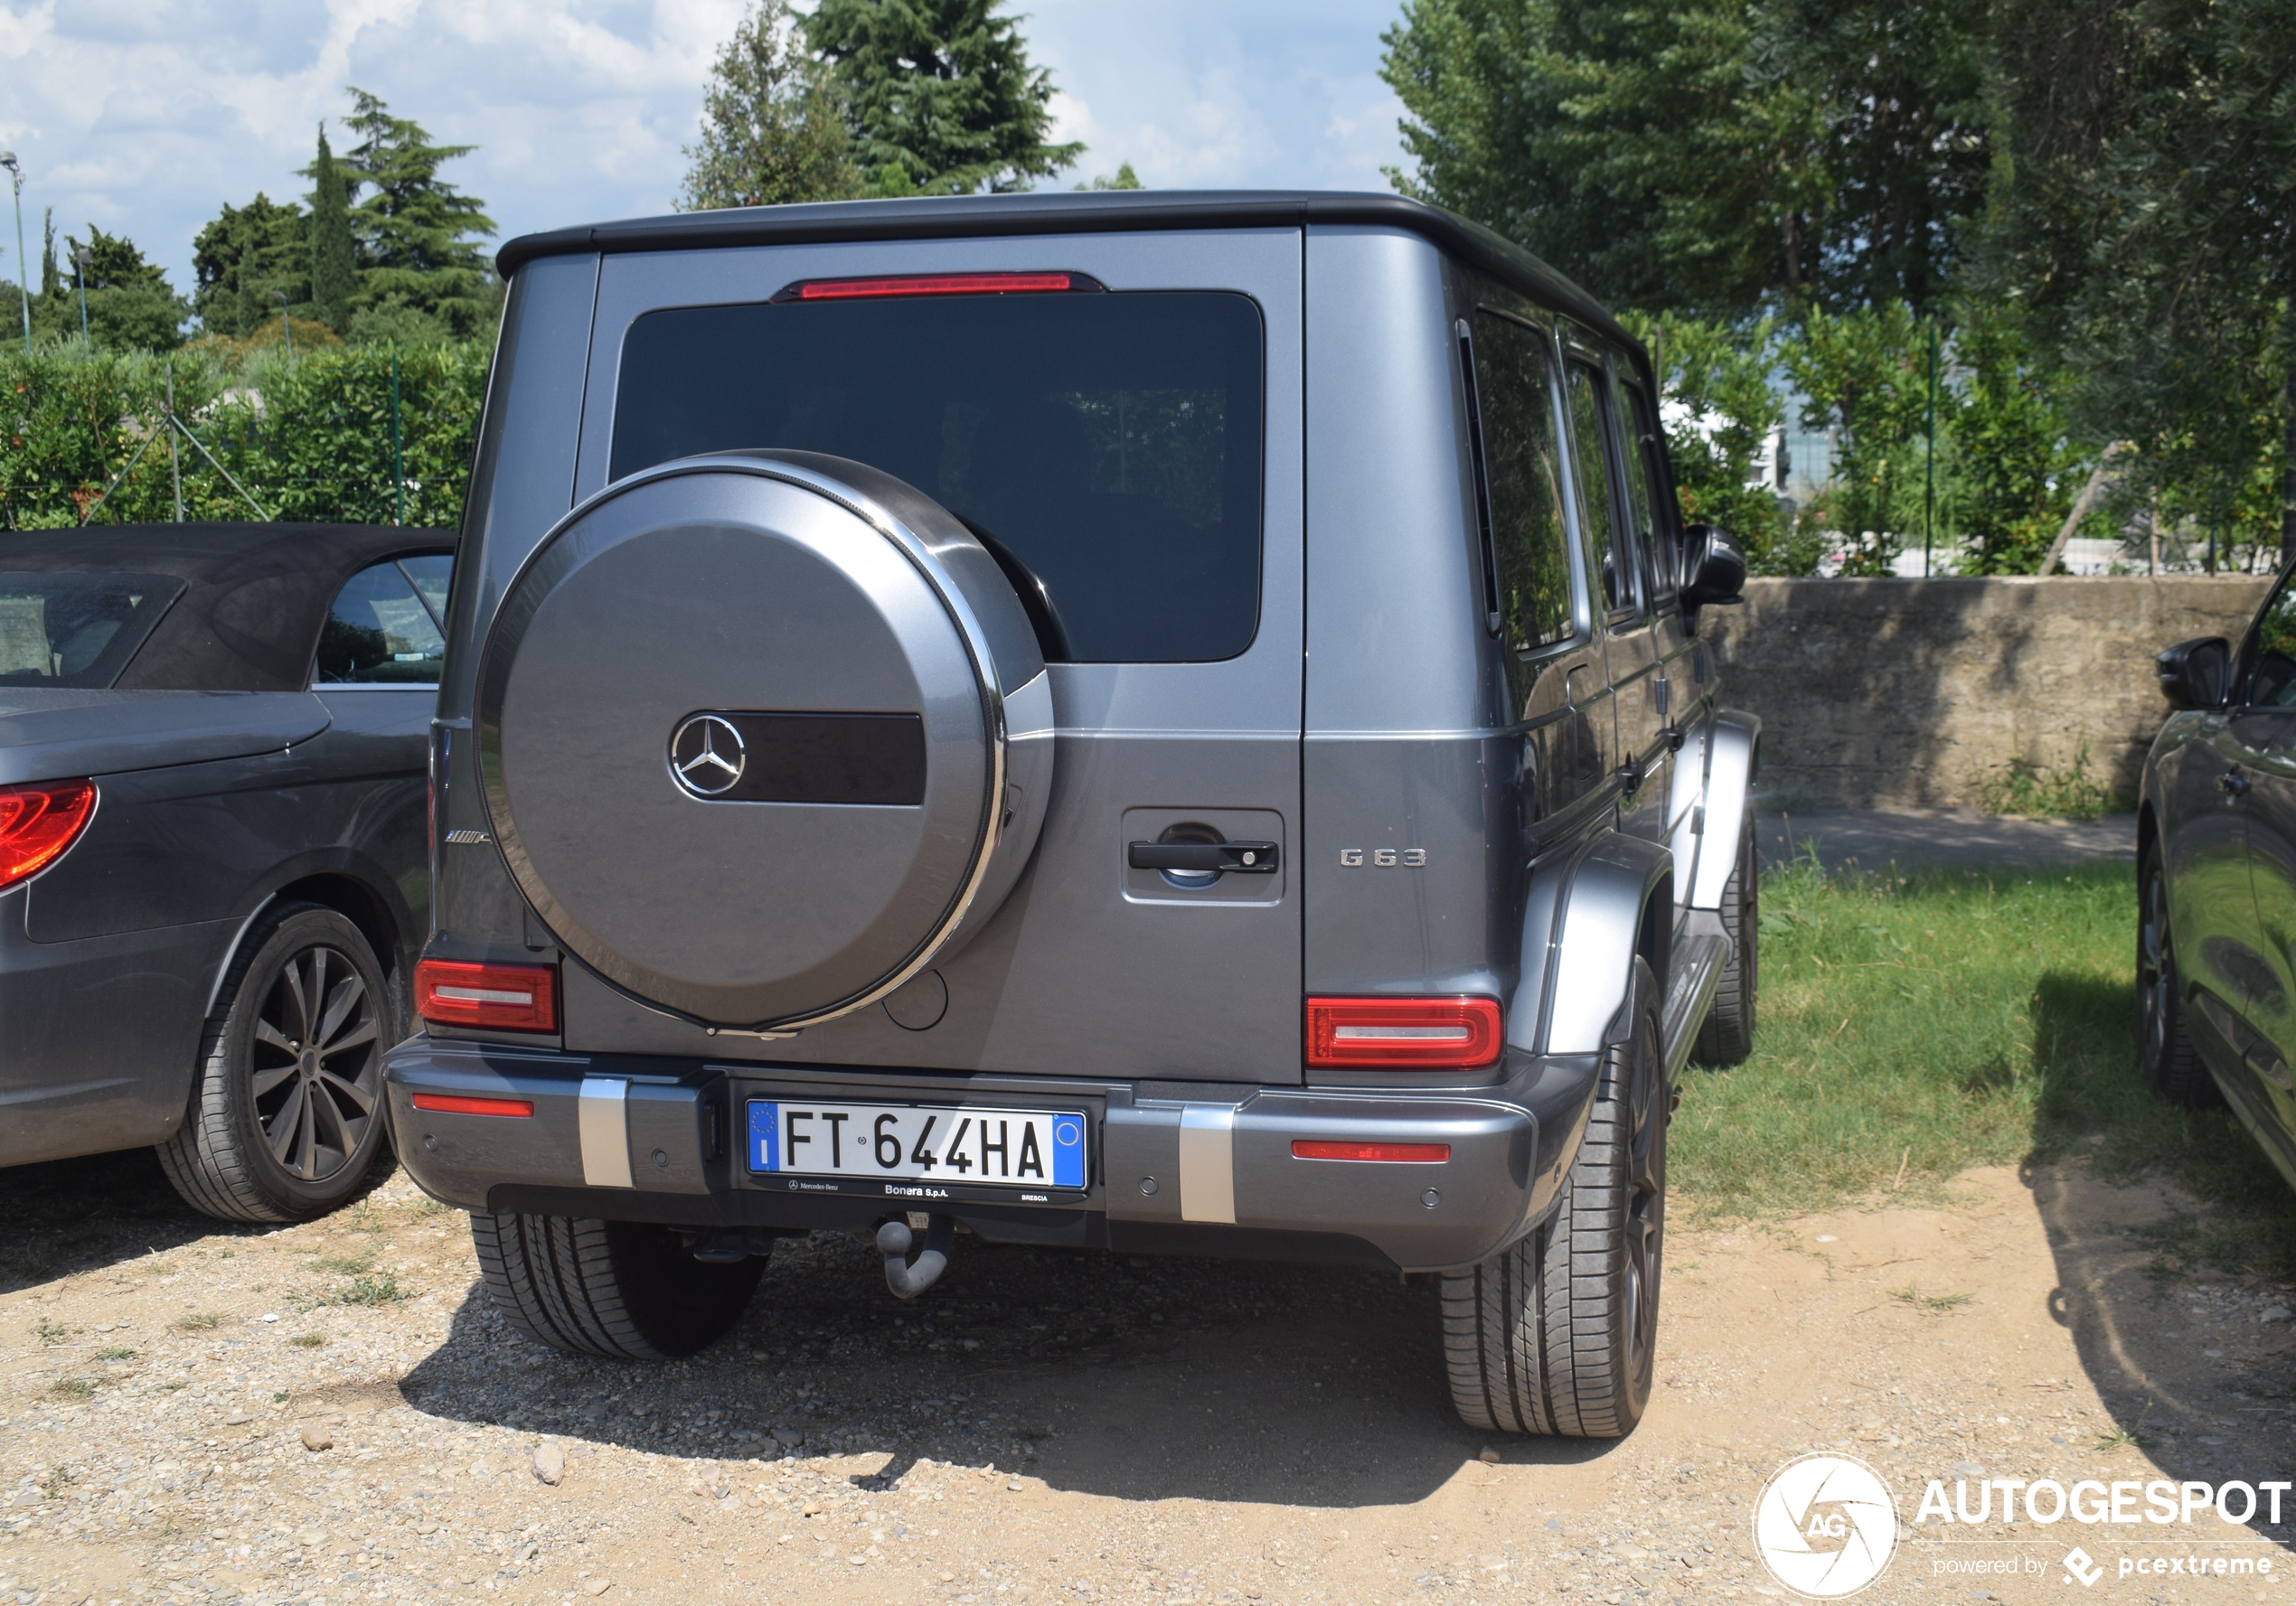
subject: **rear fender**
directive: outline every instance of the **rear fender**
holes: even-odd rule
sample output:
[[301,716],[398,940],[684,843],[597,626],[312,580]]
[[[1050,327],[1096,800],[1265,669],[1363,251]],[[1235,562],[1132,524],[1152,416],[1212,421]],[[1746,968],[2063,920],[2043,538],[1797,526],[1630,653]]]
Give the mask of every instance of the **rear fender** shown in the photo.
[[1636,955],[1646,952],[1644,921],[1655,897],[1663,901],[1673,867],[1672,855],[1664,845],[1611,831],[1594,837],[1580,848],[1533,869],[1525,911],[1521,949],[1522,974],[1510,1011],[1509,1043],[1529,1053],[1547,1056],[1597,1054],[1623,1034]]
[[1717,713],[1706,743],[1707,773],[1702,810],[1698,815],[1697,849],[1688,885],[1689,907],[1719,911],[1729,875],[1735,865],[1740,836],[1757,775],[1761,721],[1756,715],[1726,709]]

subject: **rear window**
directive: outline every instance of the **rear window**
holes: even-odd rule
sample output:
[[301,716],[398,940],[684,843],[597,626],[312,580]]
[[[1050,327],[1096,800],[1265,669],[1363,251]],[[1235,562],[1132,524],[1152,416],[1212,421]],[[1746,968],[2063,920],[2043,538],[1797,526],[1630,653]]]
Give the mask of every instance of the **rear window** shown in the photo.
[[390,559],[358,572],[343,586],[323,625],[313,672],[315,684],[434,685],[439,681],[445,643],[428,593],[442,590],[450,573],[450,558]]
[[625,343],[611,454],[614,478],[693,453],[747,447],[797,448],[854,458],[905,480],[965,521],[1010,573],[1021,572],[1041,587],[1049,615],[1037,621],[1049,659],[1071,662],[1205,662],[1240,654],[1256,633],[1260,587],[1264,340],[1257,307],[1246,296],[1217,292],[1130,292],[965,296],[738,305],[659,311],[635,320]]
[[146,574],[38,572],[0,572],[0,684],[99,689],[109,687],[165,609],[185,587],[180,578]]

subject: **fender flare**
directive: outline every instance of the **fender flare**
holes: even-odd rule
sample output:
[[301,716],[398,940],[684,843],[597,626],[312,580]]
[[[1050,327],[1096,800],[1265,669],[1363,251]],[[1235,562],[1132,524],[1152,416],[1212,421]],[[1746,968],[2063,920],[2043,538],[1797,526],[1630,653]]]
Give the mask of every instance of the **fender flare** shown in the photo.
[[1539,1056],[1597,1055],[1620,1034],[1632,985],[1633,960],[1643,949],[1645,913],[1673,876],[1673,856],[1665,845],[1606,829],[1546,865],[1534,865],[1525,907],[1521,945],[1521,974],[1509,1015],[1509,1046]]
[[1711,721],[1706,743],[1707,772],[1704,800],[1698,817],[1697,845],[1689,881],[1689,907],[1719,911],[1729,876],[1735,866],[1741,831],[1752,803],[1753,787],[1758,775],[1761,721],[1758,716],[1739,710],[1721,709]]

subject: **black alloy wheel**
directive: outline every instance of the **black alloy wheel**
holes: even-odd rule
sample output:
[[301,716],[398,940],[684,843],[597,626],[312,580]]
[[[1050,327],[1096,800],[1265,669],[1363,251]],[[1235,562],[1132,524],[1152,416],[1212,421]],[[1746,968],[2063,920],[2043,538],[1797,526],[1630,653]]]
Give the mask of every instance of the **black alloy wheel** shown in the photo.
[[368,1124],[381,1118],[382,1044],[375,1000],[352,956],[325,943],[316,943],[289,956],[268,988],[254,1027],[249,1071],[257,1116],[267,1147],[284,1171],[307,1184],[324,1183],[336,1177],[364,1147]]
[[2166,873],[2158,846],[2146,850],[2141,869],[2141,898],[2136,961],[2138,1032],[2141,1068],[2149,1084],[2169,1102],[2192,1109],[2221,1104],[2223,1096],[2200,1058],[2187,1022],[2174,954]]
[[1624,1236],[1628,1393],[1637,1398],[1647,1398],[1653,1369],[1664,1240],[1665,1184],[1665,1139],[1671,1103],[1665,1088],[1655,1019],[1645,1015],[1638,1024],[1638,1042],[1626,1067],[1633,1079],[1627,1098],[1629,1123]]
[[243,937],[206,1027],[184,1123],[157,1151],[167,1176],[186,1201],[206,1213],[234,1221],[275,1222],[309,1219],[343,1204],[361,1189],[389,1134],[382,1076],[384,1048],[396,1037],[396,1019],[381,967],[361,930],[335,909],[298,902],[271,910]]

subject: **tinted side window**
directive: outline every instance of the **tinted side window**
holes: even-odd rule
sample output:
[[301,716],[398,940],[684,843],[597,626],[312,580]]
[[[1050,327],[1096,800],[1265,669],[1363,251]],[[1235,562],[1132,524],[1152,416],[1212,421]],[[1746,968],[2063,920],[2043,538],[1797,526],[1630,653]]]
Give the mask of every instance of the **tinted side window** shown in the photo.
[[410,580],[436,622],[442,626],[446,616],[454,559],[449,553],[431,553],[408,556],[397,559],[399,566]]
[[2246,691],[2241,700],[2250,706],[2296,707],[2296,589],[2284,578],[2258,615],[2252,645]]
[[1660,522],[1663,482],[1655,456],[1660,446],[1646,398],[1640,385],[1629,382],[1617,387],[1615,413],[1624,461],[1629,521],[1643,559],[1645,578],[1654,606],[1670,603],[1679,590],[1679,549]]
[[397,562],[385,560],[354,575],[340,592],[321,631],[314,683],[382,683],[436,684],[439,680],[445,643],[429,608]]
[[1038,622],[1047,658],[1071,662],[1213,661],[1242,653],[1256,632],[1260,588],[1264,341],[1257,305],[1245,296],[1219,292],[1121,292],[833,300],[662,310],[635,319],[626,339],[616,404],[610,473],[617,478],[680,456],[744,447],[800,448],[853,458],[900,477],[964,520],[1009,571],[1017,568],[1040,587],[1050,615]]
[[0,684],[74,688],[108,688],[167,608],[185,588],[182,579],[159,575],[52,572],[0,572]]
[[1614,499],[1608,464],[1605,387],[1600,371],[1586,363],[1572,362],[1567,370],[1567,398],[1571,422],[1573,465],[1577,482],[1590,560],[1598,567],[1604,611],[1615,612],[1636,606],[1631,559]]
[[1502,640],[1516,653],[1566,639],[1574,630],[1571,582],[1547,340],[1543,333],[1487,310],[1477,316],[1473,343],[1475,380]]

